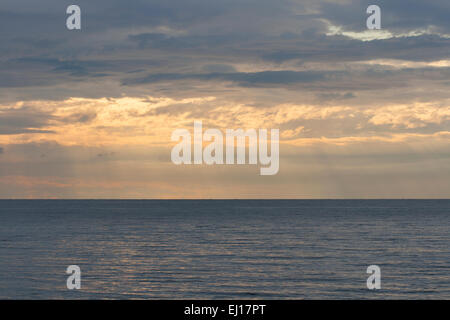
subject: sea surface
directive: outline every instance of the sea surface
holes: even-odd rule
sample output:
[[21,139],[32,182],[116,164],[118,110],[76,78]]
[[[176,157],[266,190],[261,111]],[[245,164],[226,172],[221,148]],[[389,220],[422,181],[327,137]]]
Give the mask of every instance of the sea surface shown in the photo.
[[[184,200],[150,201],[94,200],[0,200],[0,299],[450,299],[450,200],[214,200],[192,201]],[[381,269],[381,290],[369,290],[366,285],[368,265],[378,265]],[[70,265],[78,265],[81,269],[81,290],[68,290],[66,268]]]

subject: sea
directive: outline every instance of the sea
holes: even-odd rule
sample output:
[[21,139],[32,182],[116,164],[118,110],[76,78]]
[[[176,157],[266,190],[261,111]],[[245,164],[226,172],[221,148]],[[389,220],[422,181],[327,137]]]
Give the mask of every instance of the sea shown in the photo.
[[[0,200],[0,299],[282,299],[450,299],[450,200]],[[80,268],[80,289],[68,289],[68,267],[74,265]],[[374,265],[379,268],[380,289],[368,289],[367,280],[372,274],[367,272],[368,267]]]

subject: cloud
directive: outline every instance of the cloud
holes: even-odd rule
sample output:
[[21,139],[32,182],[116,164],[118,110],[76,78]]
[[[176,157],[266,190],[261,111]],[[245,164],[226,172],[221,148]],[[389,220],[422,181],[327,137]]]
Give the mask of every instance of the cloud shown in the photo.
[[395,38],[365,42],[338,35],[314,35],[312,39],[303,39],[299,36],[293,48],[287,40],[285,46],[280,46],[276,48],[269,47],[264,50],[262,56],[266,60],[271,61],[282,62],[297,59],[304,61],[342,62],[347,61],[361,61],[377,59],[399,59],[415,61],[428,61],[439,60],[448,58],[448,52],[450,45],[450,39],[440,37],[436,35],[429,35],[426,34],[418,36]]
[[418,79],[441,83],[450,76],[450,67],[436,68],[432,67],[418,68],[406,68],[398,70],[373,66],[365,70],[357,70],[303,71],[291,71],[287,70],[254,72],[212,73],[162,73],[152,74],[142,77],[129,78],[121,81],[123,86],[133,86],[163,83],[181,82],[185,84],[196,81],[211,83],[212,81],[220,83],[230,82],[239,87],[254,88],[285,88],[321,91],[317,96],[321,99],[333,98],[348,99],[356,97],[354,93],[338,92],[351,90],[356,91],[378,90],[398,87],[403,88],[408,86],[411,80]]
[[[430,3],[423,0],[409,0],[407,6],[402,0],[381,0],[376,3],[381,8],[382,16],[382,28],[390,30],[394,32],[403,32],[414,29],[425,29],[431,25],[439,29],[448,31],[450,26],[447,15],[450,8],[449,2],[445,0],[437,0]],[[365,0],[352,0],[350,1],[340,2],[320,1],[320,11],[323,18],[350,31],[357,31],[361,30],[361,25],[364,25],[366,14],[366,9],[370,3]],[[354,19],[357,17],[361,17],[361,19]]]
[[90,111],[88,112],[77,112],[63,118],[62,121],[66,122],[67,123],[88,123],[94,120],[97,116],[97,115],[94,111]]
[[[382,11],[382,34],[365,30],[367,0],[229,0],[225,1],[185,0],[124,1],[120,0],[76,0],[82,11],[82,32],[71,32],[65,29],[65,9],[71,3],[58,0],[3,0],[0,17],[0,96],[0,139],[3,175],[7,174],[0,185],[0,196],[132,196],[247,196],[268,194],[271,189],[279,196],[304,194],[349,196],[360,195],[401,195],[404,189],[414,195],[448,195],[449,186],[448,167],[450,84],[448,0],[378,1]],[[263,183],[247,168],[172,168],[169,157],[170,136],[172,129],[192,126],[192,121],[203,119],[205,128],[279,128],[283,147],[279,182]],[[219,189],[212,181],[223,181]]]
[[321,72],[307,71],[308,72],[285,71],[263,71],[265,72],[242,73],[218,73],[196,74],[152,74],[142,78],[127,79],[122,82],[123,85],[134,85],[159,82],[163,81],[182,80],[220,81],[227,81],[236,83],[241,86],[250,86],[279,85],[314,82],[325,78],[325,74]]
[[20,134],[27,133],[51,133],[54,131],[43,129],[41,129],[48,126],[50,122],[54,118],[50,113],[37,110],[26,106],[18,108],[0,109],[0,135]]
[[343,100],[355,98],[355,95],[351,92],[342,93],[336,92],[338,93],[326,93],[318,94],[318,97],[322,100]]
[[[191,127],[194,120],[203,119],[205,128],[279,128],[283,143],[295,138],[312,139],[334,139],[350,137],[371,138],[399,134],[432,134],[447,130],[450,124],[449,100],[408,104],[393,104],[362,106],[358,103],[348,104],[359,98],[343,93],[343,97],[331,92],[331,96],[321,98],[331,100],[327,106],[323,102],[299,104],[291,103],[277,104],[264,107],[242,103],[232,105],[226,100],[209,97],[200,97],[178,100],[154,97],[141,98],[135,97],[100,99],[70,99],[63,101],[28,101],[26,107],[17,107],[15,112],[11,112],[11,107],[7,109],[7,119],[15,123],[14,127],[2,126],[4,138],[0,142],[10,144],[16,140],[8,136],[22,134],[21,141],[35,142],[54,141],[62,145],[97,146],[113,146],[136,145],[157,146],[170,144],[170,133],[177,128]],[[22,125],[18,126],[17,113],[21,116]],[[32,123],[25,115],[36,121],[41,117],[42,121]],[[103,149],[96,154],[107,154]]]
[[378,125],[390,125],[394,127],[403,127],[413,129],[426,127],[432,124],[438,124],[444,127],[450,124],[450,106],[435,106],[428,104],[422,104],[418,105],[413,105],[387,106],[366,111],[367,114],[371,115],[369,122]]
[[[224,3],[204,0],[135,2],[131,6],[119,0],[79,1],[84,19],[82,32],[68,32],[64,26],[65,4],[55,0],[43,0],[37,5],[27,0],[18,1],[4,0],[0,17],[0,22],[9,32],[0,32],[0,42],[9,44],[0,48],[1,57],[0,98],[6,101],[42,99],[65,99],[71,97],[90,97],[95,98],[146,95],[150,93],[170,97],[192,96],[207,91],[236,97],[229,85],[248,88],[285,88],[297,90],[302,99],[313,89],[315,98],[331,101],[325,97],[331,91],[342,97],[349,91],[361,98],[360,90],[385,90],[396,87],[407,87],[414,75],[393,76],[389,73],[373,75],[374,65],[358,66],[360,75],[354,73],[355,64],[365,61],[394,59],[399,60],[431,63],[447,59],[450,46],[450,40],[441,36],[450,32],[445,12],[449,5],[445,1],[429,2],[416,0],[405,9],[400,1],[381,2],[384,30],[395,35],[421,30],[430,32],[418,35],[365,42],[340,34],[328,35],[330,25],[341,28],[343,32],[365,33],[366,1],[311,1],[231,0]],[[443,91],[445,83],[428,77],[426,86]],[[347,73],[348,77],[340,85],[339,78]],[[166,86],[167,82],[177,81],[176,86]],[[254,103],[267,103],[265,97]],[[424,95],[435,96],[429,89]],[[376,82],[369,79],[372,75],[378,78]],[[414,100],[414,93],[408,92],[409,96]]]

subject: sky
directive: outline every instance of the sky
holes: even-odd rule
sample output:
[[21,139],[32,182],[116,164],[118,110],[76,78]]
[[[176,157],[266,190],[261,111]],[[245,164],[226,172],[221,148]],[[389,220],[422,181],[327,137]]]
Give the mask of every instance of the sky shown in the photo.
[[[450,0],[371,1],[351,0],[88,0],[2,0],[0,4],[0,198],[153,198],[176,199],[203,198],[450,198]],[[204,128],[233,129],[263,128],[280,130],[280,167],[277,175],[261,176],[256,165],[174,165],[171,161],[171,132],[182,127],[192,131],[194,121],[202,120]],[[82,30],[69,31],[66,27],[66,9],[71,3],[81,7]],[[381,30],[368,30],[366,9],[371,3],[381,7]]]

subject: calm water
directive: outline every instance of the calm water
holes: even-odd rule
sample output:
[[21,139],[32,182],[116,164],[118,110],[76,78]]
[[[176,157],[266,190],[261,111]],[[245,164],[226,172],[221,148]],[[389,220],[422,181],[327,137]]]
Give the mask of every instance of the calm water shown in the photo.
[[[0,201],[0,298],[29,299],[65,298],[88,299],[148,299],[311,299],[384,298],[431,299],[450,298],[450,200],[391,200],[245,201],[51,201]],[[380,265],[382,274],[382,289],[375,292],[366,288],[366,267],[372,264]],[[73,264],[80,265],[82,273],[82,289],[70,291],[66,287],[66,267]]]

